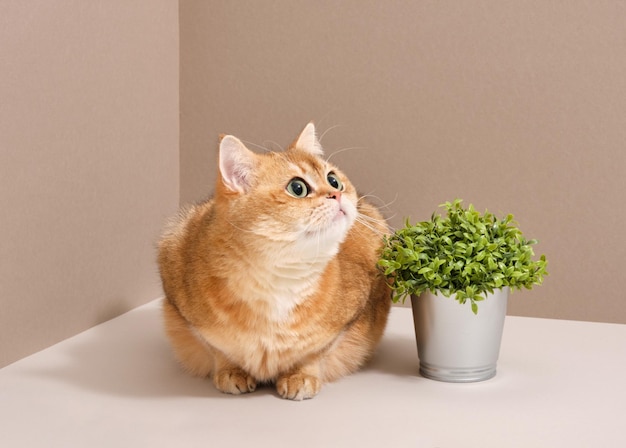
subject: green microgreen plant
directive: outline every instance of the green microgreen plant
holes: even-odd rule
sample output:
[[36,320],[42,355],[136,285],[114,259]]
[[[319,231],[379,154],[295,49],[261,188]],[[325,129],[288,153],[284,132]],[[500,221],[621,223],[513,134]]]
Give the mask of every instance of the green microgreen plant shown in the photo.
[[399,229],[385,239],[385,245],[378,263],[394,292],[393,301],[405,300],[408,295],[418,295],[427,290],[434,293],[438,291],[446,297],[454,295],[457,301],[464,305],[469,299],[474,315],[478,312],[478,302],[484,300],[487,293],[492,293],[496,289],[508,287],[512,290],[524,288],[532,289],[533,285],[540,285],[546,273],[547,260],[544,254],[537,260],[533,260],[534,253],[532,247],[538,241],[525,239],[511,214],[501,219],[486,211],[482,215],[470,204],[467,209],[463,208],[461,199],[439,205],[447,211],[446,217],[433,213],[430,220],[411,225],[407,220],[404,228]]

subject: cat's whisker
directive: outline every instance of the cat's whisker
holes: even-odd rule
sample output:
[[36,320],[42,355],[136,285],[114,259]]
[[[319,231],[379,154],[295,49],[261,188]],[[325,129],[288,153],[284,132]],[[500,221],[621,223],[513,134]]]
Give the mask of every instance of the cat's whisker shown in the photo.
[[357,221],[358,225],[355,225],[354,229],[357,233],[368,235],[366,236],[371,237],[372,232],[373,233],[382,238],[387,234],[383,232],[359,221]]
[[335,107],[334,107],[325,112],[324,115],[320,117],[322,118],[316,119],[314,120],[315,122],[316,127],[320,127],[323,122],[327,119],[330,114],[336,112],[337,108]]
[[[381,224],[381,225],[385,226],[387,225],[387,221],[395,216],[395,213],[392,217],[387,217],[381,216],[381,219],[375,218],[366,214],[358,212],[358,216],[359,216],[365,219]],[[359,201],[365,197],[363,196],[358,199]]]
[[284,148],[278,143],[272,140],[268,140],[263,142],[264,145],[268,143],[269,143],[280,149],[280,151],[283,151],[284,153]]
[[367,221],[372,222],[372,223],[381,225],[386,226],[387,220],[385,219],[377,219],[361,213],[359,213],[358,216],[360,218]]
[[230,221],[228,220],[224,220],[231,226],[239,231],[249,233],[256,233],[253,231],[248,229],[244,229],[239,227]]
[[[364,215],[360,214],[356,218],[356,222],[370,231],[382,236],[386,235],[386,232],[383,231],[371,224],[370,222],[373,222],[377,224],[381,224],[381,220],[367,219],[363,218],[370,218]],[[383,222],[386,228],[386,223]]]
[[265,152],[272,152],[271,149],[270,149],[265,146],[259,145],[250,141],[242,140],[245,144],[258,148]]
[[327,164],[330,160],[330,159],[336,155],[346,151],[353,150],[366,150],[369,148],[363,147],[347,147],[338,150],[329,155],[329,156],[326,160]]
[[[396,213],[393,214],[380,221],[378,221],[376,222],[383,223],[383,224],[392,219],[398,214]],[[368,216],[363,215],[364,218],[372,221],[377,221]]]
[[339,127],[344,126],[342,125],[339,124],[332,126],[327,129],[323,132],[319,138],[320,143],[322,142],[325,135],[330,131]]
[[380,207],[378,208],[383,208],[387,209],[396,202],[398,198],[397,192],[394,198],[394,199],[386,203],[378,196],[368,193],[369,194],[362,195],[358,197],[359,202],[362,199],[371,198],[375,199],[381,204],[376,206]]

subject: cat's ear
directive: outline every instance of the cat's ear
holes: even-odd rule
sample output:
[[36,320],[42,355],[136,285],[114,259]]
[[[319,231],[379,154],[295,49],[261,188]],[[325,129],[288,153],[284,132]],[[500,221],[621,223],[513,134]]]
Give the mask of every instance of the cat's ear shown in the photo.
[[253,178],[255,165],[255,154],[251,151],[238,139],[231,135],[221,136],[219,151],[219,168],[222,180],[225,186],[233,192],[242,193],[246,193],[250,189]]
[[311,122],[306,125],[306,126],[292,147],[295,147],[308,152],[314,155],[319,156],[323,155],[322,147],[318,139],[316,133],[315,125]]

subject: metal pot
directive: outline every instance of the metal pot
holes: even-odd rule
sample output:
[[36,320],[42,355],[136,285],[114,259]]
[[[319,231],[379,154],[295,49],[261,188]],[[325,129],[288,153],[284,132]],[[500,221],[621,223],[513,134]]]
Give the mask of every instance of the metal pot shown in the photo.
[[421,375],[427,378],[448,382],[473,382],[486,380],[495,376],[507,306],[509,289],[505,288],[488,295],[486,300],[478,302],[478,314],[472,313],[469,299],[463,306],[452,297],[447,298],[442,295],[426,292],[417,297],[411,297]]

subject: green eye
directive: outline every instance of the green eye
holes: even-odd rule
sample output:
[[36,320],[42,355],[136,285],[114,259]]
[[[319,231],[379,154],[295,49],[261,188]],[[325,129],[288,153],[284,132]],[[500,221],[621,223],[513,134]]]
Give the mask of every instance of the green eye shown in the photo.
[[334,188],[338,190],[343,190],[343,185],[339,178],[338,177],[334,172],[330,172],[327,176],[327,180],[329,184],[330,185]]
[[300,178],[295,178],[290,180],[286,188],[287,192],[291,195],[297,198],[303,198],[307,196],[309,192],[309,188],[305,181]]

